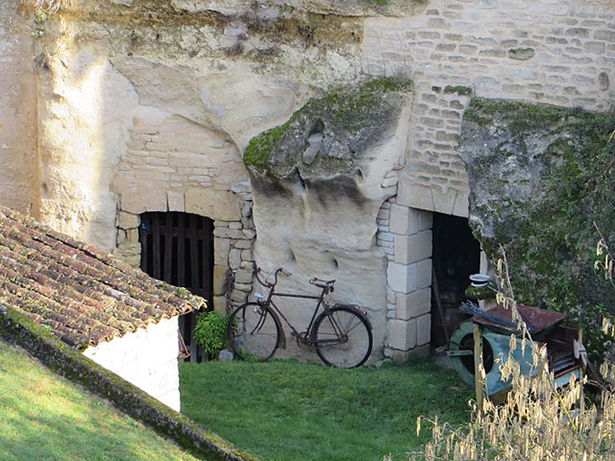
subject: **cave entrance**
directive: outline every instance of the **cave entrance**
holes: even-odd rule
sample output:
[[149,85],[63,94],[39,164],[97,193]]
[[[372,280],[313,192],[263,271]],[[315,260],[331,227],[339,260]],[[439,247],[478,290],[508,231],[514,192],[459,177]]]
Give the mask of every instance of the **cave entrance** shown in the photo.
[[[142,214],[139,230],[139,239],[141,246],[141,269],[152,277],[189,290],[194,294],[206,298],[209,307],[213,305],[213,268],[214,264],[213,231],[213,223],[211,219],[193,214],[178,212],[148,212]],[[202,351],[192,342],[192,331],[198,312],[179,316],[179,328],[190,354],[189,361],[202,361]]]
[[[480,262],[480,244],[474,237],[469,226],[468,219],[439,213],[433,213],[433,251],[432,258],[433,262],[431,314],[431,343],[433,348],[437,348],[446,344],[446,336],[444,332],[444,327],[451,334],[467,316],[459,311],[459,307],[466,298],[465,291],[470,284],[469,278],[471,274],[479,272]],[[441,318],[438,302],[441,306],[443,314]]]

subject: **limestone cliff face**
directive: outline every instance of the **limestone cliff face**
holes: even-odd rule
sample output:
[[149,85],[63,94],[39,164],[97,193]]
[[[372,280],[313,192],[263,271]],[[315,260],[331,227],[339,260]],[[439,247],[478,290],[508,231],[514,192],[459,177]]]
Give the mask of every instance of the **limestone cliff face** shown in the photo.
[[[377,344],[381,343],[385,334],[386,258],[376,244],[378,212],[382,204],[391,194],[391,189],[382,187],[385,176],[402,164],[407,141],[407,120],[412,100],[411,82],[392,79],[380,79],[337,90],[309,102],[292,116],[288,122],[253,139],[247,147],[244,159],[250,170],[254,194],[254,218],[257,231],[256,262],[267,269],[283,266],[293,273],[293,278],[282,280],[281,287],[309,290],[306,280],[314,276],[339,280],[333,298],[340,302],[356,304],[369,311]],[[294,303],[293,314],[307,322],[301,303]]]
[[[229,268],[238,272],[232,302],[241,303],[250,291],[256,232],[256,262],[270,269],[285,264],[295,267],[293,289],[313,275],[340,279],[336,300],[361,304],[374,309],[380,343],[388,357],[409,357],[413,348],[429,348],[429,252],[426,244],[430,221],[419,210],[467,216],[470,191],[488,207],[497,201],[485,197],[479,181],[471,180],[458,153],[465,112],[472,98],[498,98],[606,111],[615,98],[613,55],[615,9],[605,0],[554,0],[549,5],[521,0],[412,0],[71,0],[53,15],[37,14],[22,1],[0,1],[1,104],[9,108],[0,115],[0,202],[39,213],[45,223],[138,262],[140,251],[138,239],[139,214],[145,211],[184,211],[214,218],[217,299],[224,301],[224,275]],[[511,191],[501,182],[497,194],[507,195],[511,203],[539,193],[534,187],[550,169],[535,154],[552,139],[506,140],[511,151],[527,149],[528,156],[507,156],[500,169],[520,186]],[[384,91],[371,109],[343,123],[335,119],[343,105],[327,99],[341,88],[350,88],[347,99],[370,77],[411,77],[413,91]],[[494,133],[476,132],[473,136],[494,148],[505,125],[494,121]],[[421,234],[421,262],[408,257],[413,233]],[[473,212],[473,219],[495,235],[496,222],[490,216]],[[471,177],[491,174],[483,163],[472,163]],[[253,138],[271,144],[272,149],[254,150]],[[416,288],[422,302],[414,304]]]
[[5,205],[10,205],[22,212],[38,213],[38,200],[40,192],[37,176],[36,137],[36,114],[37,110],[35,68],[35,64],[32,59],[32,54],[34,40],[31,34],[31,26],[30,21],[17,0],[8,0],[0,3],[0,104],[1,109],[0,114],[0,197]]

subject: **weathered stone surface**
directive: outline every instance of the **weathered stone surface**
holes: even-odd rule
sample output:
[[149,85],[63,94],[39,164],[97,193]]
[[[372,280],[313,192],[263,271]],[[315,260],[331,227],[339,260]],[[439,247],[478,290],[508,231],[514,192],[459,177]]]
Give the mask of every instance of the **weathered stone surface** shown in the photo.
[[188,189],[185,191],[186,207],[186,212],[193,213],[216,220],[223,220],[228,221],[239,220],[241,217],[241,200],[239,196],[229,191],[223,191],[209,188],[207,189],[198,189]]
[[149,211],[167,211],[167,197],[165,191],[151,187],[146,189],[144,188],[124,189],[120,197],[120,206],[123,211],[136,215]]
[[139,217],[137,214],[120,211],[118,214],[117,227],[124,229],[130,229],[139,227],[140,221]]
[[[461,154],[466,162],[472,185],[470,222],[482,245],[492,261],[502,256],[498,247],[503,246],[507,254],[508,268],[517,301],[529,305],[539,305],[543,302],[559,310],[577,312],[579,307],[599,302],[611,312],[615,312],[615,295],[613,287],[593,265],[598,225],[609,246],[615,245],[612,231],[615,221],[611,195],[604,192],[613,190],[613,175],[603,173],[612,167],[614,147],[610,138],[615,121],[612,113],[598,113],[541,105],[534,105],[497,100],[478,100],[473,102],[464,120]],[[582,310],[587,317],[595,316],[587,324],[599,325],[601,315],[588,307]]]
[[0,77],[0,107],[4,108],[0,113],[0,204],[11,207],[25,213],[30,212],[37,214],[41,195],[46,193],[46,188],[38,180],[36,152],[36,80],[32,52],[34,40],[33,35],[24,31],[30,27],[31,19],[17,14],[17,10],[21,3],[17,0],[0,1],[0,54],[2,58]]
[[[253,139],[245,150],[244,162],[260,172],[267,172],[279,179],[287,180],[297,173],[302,179],[323,178],[327,179],[340,175],[354,177],[357,171],[368,166],[373,146],[381,143],[395,133],[401,113],[412,89],[411,81],[391,79],[370,80],[355,87],[346,87],[333,91],[321,98],[311,100],[301,109],[294,114],[288,122]],[[378,185],[382,183],[384,171]]]
[[431,308],[431,290],[429,287],[424,289],[407,294],[398,294],[396,300],[396,317],[402,320],[409,320],[410,318],[414,318],[430,312]]

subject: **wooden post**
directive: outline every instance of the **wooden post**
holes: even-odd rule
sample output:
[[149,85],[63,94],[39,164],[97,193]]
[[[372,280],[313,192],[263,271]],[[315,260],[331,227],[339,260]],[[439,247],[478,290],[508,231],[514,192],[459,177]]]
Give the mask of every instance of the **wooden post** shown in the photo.
[[473,335],[474,343],[474,363],[475,383],[476,401],[479,413],[482,414],[484,409],[485,387],[485,383],[483,377],[484,370],[482,365],[483,357],[482,328],[476,323],[474,323]]

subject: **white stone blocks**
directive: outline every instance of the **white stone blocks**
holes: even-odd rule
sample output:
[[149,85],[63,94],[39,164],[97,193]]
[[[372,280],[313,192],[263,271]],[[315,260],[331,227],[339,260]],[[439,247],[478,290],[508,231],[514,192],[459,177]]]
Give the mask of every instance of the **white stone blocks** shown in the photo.
[[228,263],[228,257],[230,248],[231,240],[226,238],[219,238],[217,236],[214,240],[214,263],[217,265],[226,266]]
[[130,229],[139,227],[140,221],[138,214],[128,213],[120,210],[117,217],[116,226],[121,229]]
[[414,292],[406,294],[398,294],[396,301],[396,317],[402,320],[408,320],[429,313],[431,309],[431,288],[425,288]]
[[393,290],[402,293],[410,293],[414,291],[429,287],[431,284],[431,259],[426,259],[417,263],[409,264],[403,264],[392,262],[388,263],[387,273],[388,283]]
[[420,317],[416,319],[416,341],[419,346],[428,344],[430,342],[431,330],[431,315],[427,314]]
[[388,321],[388,336],[387,345],[394,349],[406,351],[415,347],[417,343],[417,325],[416,320],[412,320],[406,321],[397,319],[393,319]]
[[405,235],[415,234],[415,233],[432,228],[432,213],[402,205],[394,204],[391,206],[390,227],[390,231],[396,234]]
[[431,230],[425,230],[412,235],[398,235],[395,239],[395,262],[403,264],[408,264],[417,262],[431,257],[432,251],[432,234]]

